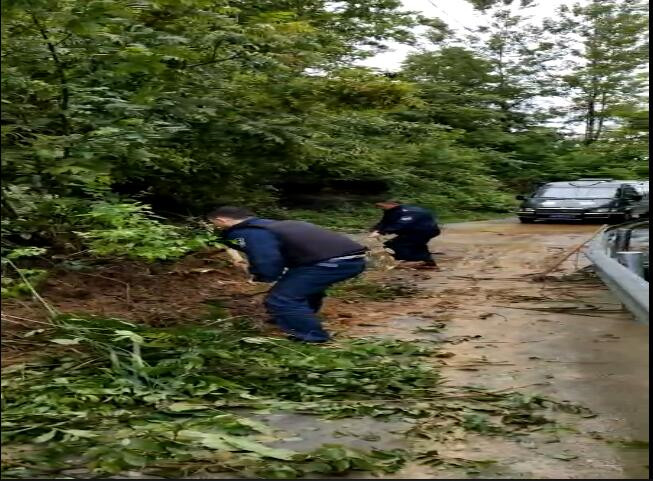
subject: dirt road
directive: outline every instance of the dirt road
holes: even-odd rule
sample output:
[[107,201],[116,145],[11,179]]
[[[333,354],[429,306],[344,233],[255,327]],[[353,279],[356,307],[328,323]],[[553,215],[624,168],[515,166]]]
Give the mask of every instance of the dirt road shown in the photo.
[[[519,388],[523,391],[581,403],[597,413],[596,418],[585,419],[563,435],[525,444],[503,439],[471,438],[454,446],[438,446],[442,454],[469,459],[492,459],[498,461],[481,477],[554,478],[562,479],[603,478],[648,478],[648,327],[635,322],[599,281],[593,279],[565,280],[562,275],[588,263],[583,258],[572,256],[557,273],[558,278],[535,283],[526,276],[543,270],[563,254],[592,235],[598,226],[576,225],[521,225],[512,219],[449,225],[430,250],[444,252],[438,258],[443,272],[415,275],[419,284],[428,294],[422,298],[397,302],[388,310],[370,309],[357,317],[365,316],[364,326],[352,327],[351,335],[382,335],[408,339],[439,335],[449,343],[447,350],[454,354],[444,371],[450,385],[472,385],[495,389]],[[397,474],[397,478],[447,478],[461,475],[412,466]],[[434,321],[446,323],[441,333],[416,332],[416,328],[432,325]]]

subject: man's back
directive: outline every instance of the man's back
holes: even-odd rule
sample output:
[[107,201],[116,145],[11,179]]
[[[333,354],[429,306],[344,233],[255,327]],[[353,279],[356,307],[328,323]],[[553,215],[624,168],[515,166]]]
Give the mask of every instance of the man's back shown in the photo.
[[389,234],[393,233],[397,234],[408,233],[430,233],[436,235],[439,231],[436,218],[429,210],[415,205],[402,204],[390,209],[385,210],[382,220],[377,226],[376,230],[383,234]]
[[314,263],[335,257],[362,253],[367,249],[344,235],[330,231],[308,222],[289,220],[267,222],[256,226],[274,233],[280,239],[284,256],[287,260],[288,266],[303,265]]
[[366,248],[343,235],[322,228],[311,223],[298,221],[279,221],[252,217],[232,227],[225,232],[227,240],[235,242],[235,247],[247,254],[253,272],[259,277],[272,280],[280,276],[284,268],[311,264],[335,257],[363,253]]

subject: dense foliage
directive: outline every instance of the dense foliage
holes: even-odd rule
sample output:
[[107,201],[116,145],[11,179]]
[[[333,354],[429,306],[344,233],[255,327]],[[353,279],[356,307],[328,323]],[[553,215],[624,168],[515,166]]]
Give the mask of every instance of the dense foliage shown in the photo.
[[[161,225],[148,206],[161,215],[196,216],[218,203],[244,203],[269,210],[302,198],[288,195],[291,188],[324,199],[333,194],[339,203],[374,200],[365,194],[401,196],[448,214],[508,210],[514,190],[525,189],[536,181],[582,175],[609,175],[632,178],[647,175],[648,123],[643,101],[646,25],[642,2],[631,0],[594,1],[587,7],[565,8],[559,17],[538,26],[524,22],[533,2],[473,2],[488,18],[488,23],[468,38],[458,38],[442,22],[403,11],[399,0],[269,0],[128,0],[8,0],[2,3],[2,201],[3,257],[18,247],[28,246],[73,252],[89,249],[99,255],[129,255],[153,260],[172,258],[211,240],[208,235]],[[383,49],[384,41],[412,42],[415,25],[430,29],[432,48],[409,56],[401,72],[385,74],[357,66],[356,61]],[[566,135],[563,127],[552,127],[551,120],[558,117],[585,125],[585,135]],[[550,109],[535,99],[557,97],[573,99],[568,109]]]

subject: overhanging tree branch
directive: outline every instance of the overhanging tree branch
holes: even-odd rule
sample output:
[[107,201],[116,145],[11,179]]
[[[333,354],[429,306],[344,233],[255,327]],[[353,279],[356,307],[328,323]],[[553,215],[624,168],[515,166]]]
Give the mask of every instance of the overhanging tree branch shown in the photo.
[[237,58],[240,54],[235,54],[226,58],[218,59],[212,59],[208,61],[198,63],[190,65],[189,65],[185,68],[191,68],[212,64],[216,64],[220,63]]

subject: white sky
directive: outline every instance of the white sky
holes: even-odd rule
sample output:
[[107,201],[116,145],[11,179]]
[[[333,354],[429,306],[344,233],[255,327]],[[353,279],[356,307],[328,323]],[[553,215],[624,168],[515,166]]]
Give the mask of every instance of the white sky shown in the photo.
[[[475,10],[470,3],[465,0],[402,0],[405,10],[421,12],[424,16],[438,18],[446,22],[450,28],[460,34],[468,33],[464,27],[472,29],[486,22],[483,14]],[[378,68],[384,70],[397,70],[402,62],[408,54],[416,50],[415,48],[399,44],[389,43],[390,51],[379,54],[374,57],[360,62],[361,65]],[[538,22],[547,17],[553,17],[558,7],[565,4],[570,6],[578,2],[574,0],[540,0],[531,7],[523,11],[525,15],[530,16],[533,22]],[[516,5],[519,0],[515,0]]]

